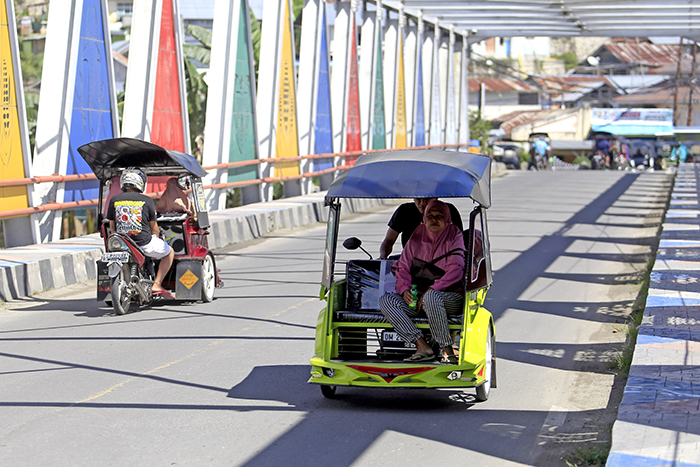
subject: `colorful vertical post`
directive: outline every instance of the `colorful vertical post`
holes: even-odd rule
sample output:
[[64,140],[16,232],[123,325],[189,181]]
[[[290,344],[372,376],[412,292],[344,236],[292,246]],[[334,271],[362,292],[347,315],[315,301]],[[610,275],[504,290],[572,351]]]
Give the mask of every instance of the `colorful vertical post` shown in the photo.
[[351,24],[350,19],[353,13],[350,7],[350,2],[344,1],[335,1],[334,37],[331,44],[333,60],[333,70],[331,76],[332,125],[332,132],[334,152],[341,152],[345,150],[346,142],[346,136],[347,96],[349,69],[350,31]]
[[[0,180],[17,179],[31,176],[29,145],[21,71],[15,21],[13,0],[4,0],[0,12],[0,176]],[[34,238],[32,224],[28,216],[4,219],[3,224],[6,247],[30,244]],[[25,186],[0,188],[0,202],[5,210],[29,208],[29,189]]]
[[[290,0],[272,0],[264,2],[257,101],[256,107],[259,138],[259,158],[280,158],[297,157],[299,153],[296,101],[296,75],[294,59],[294,44]],[[274,164],[261,163],[261,174],[262,178],[279,177],[293,177],[284,181],[283,189],[286,197],[302,194],[299,179],[299,160],[293,160]],[[265,182],[262,188],[263,201],[273,200],[273,182]]]
[[[406,111],[407,129],[407,143],[410,147],[414,145],[415,123],[415,91],[417,83],[416,69],[417,53],[417,31],[415,26],[411,24],[407,16],[404,20],[405,28],[404,52],[405,88]],[[400,16],[403,12],[404,11],[400,11]]]
[[[130,48],[125,94],[122,129],[122,135],[151,142],[167,149],[190,153],[190,139],[184,73],[184,61],[181,42],[182,32],[178,4],[178,0],[134,0],[132,25],[130,42],[140,46]],[[149,177],[147,192],[164,191],[167,177]]]
[[469,137],[470,131],[469,127],[468,100],[468,68],[469,52],[468,37],[465,33],[462,37],[462,43],[460,69],[460,80],[459,103],[458,120],[459,124],[458,137],[458,143],[467,145],[465,151],[468,151]]
[[[325,154],[333,152],[330,90],[330,77],[328,47],[328,40],[326,16],[324,7],[321,31],[321,48],[319,56],[319,70],[317,91],[316,98],[316,117],[314,120],[314,150],[316,154]],[[314,161],[313,167],[315,171],[324,170],[333,167],[333,160],[318,160]]]
[[[357,30],[355,21],[354,8],[351,19],[350,44],[350,64],[348,84],[348,93],[346,143],[346,151],[358,151],[362,150],[361,139],[360,110],[359,101],[358,67],[357,60]],[[354,165],[355,161],[359,156],[345,156],[345,165]]]
[[407,141],[406,102],[404,63],[404,40],[405,16],[401,10],[399,16],[397,54],[397,69],[396,92],[396,108],[394,130],[395,135],[394,148],[405,148],[408,146]]
[[[215,17],[213,26],[211,64],[207,74],[209,87],[207,103],[206,134],[203,153],[203,165],[207,166],[227,162],[238,162],[258,159],[258,150],[255,111],[255,85],[251,38],[249,30],[250,21],[248,0],[217,0],[215,4]],[[241,182],[258,179],[258,165],[245,166],[211,170],[205,180],[206,184]],[[225,209],[226,189],[212,189],[205,194],[209,209]],[[242,203],[247,203],[261,201],[260,188],[258,184],[240,188]]]
[[[91,170],[77,152],[77,148],[89,142],[118,136],[118,118],[112,61],[112,56],[106,0],[54,0],[50,5],[46,45],[44,55],[43,76],[52,76],[51,80],[43,79],[37,121],[36,148],[33,164],[33,175],[49,175],[53,174],[72,175],[91,174]],[[66,202],[98,199],[98,183],[94,181],[75,181],[64,183],[49,183],[37,185],[34,191],[34,201],[36,205],[51,202]],[[50,211],[32,215],[39,242],[48,242],[60,239],[62,211]]]
[[457,128],[455,120],[456,115],[455,108],[455,94],[454,71],[454,47],[456,39],[453,27],[451,27],[449,35],[448,52],[446,67],[446,88],[445,111],[445,133],[444,144],[452,144],[456,143],[456,136]]
[[[129,65],[127,73],[122,131],[123,136],[149,141],[168,149],[190,153],[190,141],[184,75],[184,65],[181,41],[182,32],[177,0],[134,0],[131,42],[140,46],[130,48]],[[152,176],[149,180],[149,191],[158,190],[165,187],[161,180],[156,180],[156,184],[151,183]]]
[[439,52],[440,42],[440,27],[438,23],[435,23],[432,57],[430,95],[430,110],[429,133],[429,144],[434,145],[442,144],[442,130],[440,106]]
[[380,9],[378,9],[376,30],[374,69],[374,80],[372,84],[372,92],[373,90],[371,121],[371,149],[386,149],[386,120],[385,105],[384,82],[382,56],[382,30]]
[[425,115],[423,79],[423,37],[425,24],[421,16],[418,20],[416,43],[416,56],[415,81],[416,79],[413,116],[413,146],[421,146],[425,145]]
[[[276,147],[275,158],[282,158],[295,157],[299,155],[298,142],[296,106],[296,72],[295,68],[292,29],[290,17],[290,2],[284,1],[284,19],[282,35],[282,51],[279,82],[278,101]],[[299,162],[295,161],[275,163],[275,177],[284,177],[299,175]]]
[[[330,83],[325,4],[322,0],[309,0],[303,9],[298,88],[298,128],[301,154],[333,154],[331,128]],[[333,168],[333,158],[306,160],[302,162],[302,172],[315,172]],[[332,172],[319,176],[320,188],[326,190],[333,178]],[[312,190],[312,180],[307,178],[302,181],[302,192],[307,193]]]
[[178,0],[162,0],[162,6],[159,35],[156,79],[155,82],[151,142],[168,149],[190,153],[190,140],[184,76],[184,64],[181,43],[182,34],[178,9]]
[[384,78],[382,58],[382,32],[383,8],[381,0],[378,0],[376,12],[366,12],[361,30],[362,37],[361,42],[360,77],[360,103],[363,147],[371,149],[382,149],[386,148],[385,127],[384,96],[383,82]]

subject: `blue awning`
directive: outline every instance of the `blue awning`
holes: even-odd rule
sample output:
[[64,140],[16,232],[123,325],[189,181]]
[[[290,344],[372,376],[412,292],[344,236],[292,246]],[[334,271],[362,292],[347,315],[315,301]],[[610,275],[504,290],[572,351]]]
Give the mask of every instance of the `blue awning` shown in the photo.
[[591,128],[593,131],[606,132],[616,135],[623,136],[654,136],[659,133],[672,133],[674,129],[673,125],[630,125],[608,124],[606,125],[592,125]]

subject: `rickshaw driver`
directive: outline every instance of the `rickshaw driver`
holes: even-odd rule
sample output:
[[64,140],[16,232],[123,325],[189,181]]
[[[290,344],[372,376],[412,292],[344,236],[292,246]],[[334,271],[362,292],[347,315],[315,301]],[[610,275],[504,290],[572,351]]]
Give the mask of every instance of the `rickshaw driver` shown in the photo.
[[[423,216],[426,208],[429,203],[438,198],[414,198],[412,203],[405,203],[401,205],[396,209],[388,223],[388,229],[385,237],[380,246],[379,259],[387,259],[391,252],[399,234],[401,234],[402,247],[404,247],[417,227],[423,222]],[[452,222],[461,230],[463,230],[463,225],[460,213],[455,206],[449,203],[445,203],[448,207],[450,211]]]
[[136,167],[128,167],[121,173],[120,184],[123,192],[112,197],[109,203],[106,217],[109,221],[111,231],[128,235],[139,246],[146,256],[161,260],[158,269],[152,289],[152,293],[157,294],[168,293],[161,285],[174,260],[174,252],[170,246],[158,236],[160,232],[156,219],[156,213],[155,204],[151,198],[142,194],[145,190],[147,178],[144,172]]

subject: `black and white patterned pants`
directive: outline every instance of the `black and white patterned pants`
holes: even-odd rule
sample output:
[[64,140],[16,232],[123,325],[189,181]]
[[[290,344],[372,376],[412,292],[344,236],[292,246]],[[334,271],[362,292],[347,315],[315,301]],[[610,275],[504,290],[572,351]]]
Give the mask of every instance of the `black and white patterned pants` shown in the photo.
[[[463,311],[464,296],[458,293],[437,291],[429,289],[424,296],[422,304],[423,311],[427,316],[432,337],[442,348],[452,345],[453,341],[448,325],[447,316],[461,315]],[[401,338],[407,342],[414,343],[419,339],[424,336],[411,319],[417,317],[421,314],[416,310],[411,310],[400,295],[396,293],[388,293],[380,298],[380,311],[393,326]]]

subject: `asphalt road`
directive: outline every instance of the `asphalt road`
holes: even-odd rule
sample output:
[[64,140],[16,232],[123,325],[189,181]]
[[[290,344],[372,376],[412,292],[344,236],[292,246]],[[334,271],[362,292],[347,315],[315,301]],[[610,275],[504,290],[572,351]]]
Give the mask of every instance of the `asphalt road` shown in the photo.
[[[498,385],[486,403],[475,403],[471,392],[339,388],[337,400],[325,400],[318,387],[307,384],[316,318],[321,306],[318,298],[325,225],[286,231],[216,254],[225,284],[211,304],[167,304],[120,317],[94,299],[94,283],[62,288],[0,308],[0,466],[243,465],[247,466],[448,465],[565,465],[562,457],[579,447],[602,445],[607,442],[621,385],[609,366],[624,339],[621,324],[636,299],[649,252],[654,244],[671,179],[666,173],[634,174],[615,172],[514,172],[493,181],[493,207],[488,212],[495,276],[486,304],[496,318]],[[359,236],[369,251],[376,254],[393,207],[346,219],[339,237]],[[466,217],[470,201],[454,201]]]

